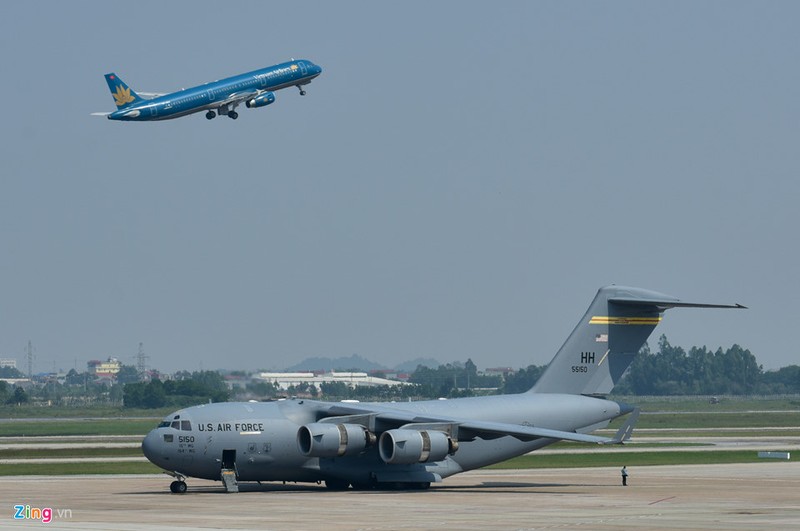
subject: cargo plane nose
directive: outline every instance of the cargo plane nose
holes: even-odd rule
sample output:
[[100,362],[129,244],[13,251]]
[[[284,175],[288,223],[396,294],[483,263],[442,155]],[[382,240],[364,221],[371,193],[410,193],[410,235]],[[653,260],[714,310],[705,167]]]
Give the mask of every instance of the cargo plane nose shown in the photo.
[[159,442],[159,435],[156,430],[151,430],[142,441],[142,449],[143,453],[148,460],[157,465],[159,465]]

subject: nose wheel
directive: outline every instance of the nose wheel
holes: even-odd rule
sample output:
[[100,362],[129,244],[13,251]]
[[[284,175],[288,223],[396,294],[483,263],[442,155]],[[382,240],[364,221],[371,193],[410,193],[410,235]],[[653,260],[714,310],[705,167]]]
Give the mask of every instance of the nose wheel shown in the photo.
[[172,471],[166,471],[165,469],[164,473],[175,478],[175,481],[171,482],[170,487],[170,492],[177,494],[181,494],[185,493],[187,489],[187,485],[185,482],[185,477],[179,473]]
[[172,493],[181,494],[185,493],[187,489],[187,484],[182,480],[180,481],[173,481],[170,485],[170,490]]
[[297,87],[299,90],[300,95],[302,96],[306,95],[306,91],[303,89],[301,85],[297,85]]

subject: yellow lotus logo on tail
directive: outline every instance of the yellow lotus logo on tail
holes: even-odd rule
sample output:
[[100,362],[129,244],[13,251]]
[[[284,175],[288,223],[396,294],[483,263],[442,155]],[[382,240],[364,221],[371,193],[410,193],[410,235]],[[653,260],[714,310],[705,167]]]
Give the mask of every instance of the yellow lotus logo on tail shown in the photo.
[[135,99],[130,93],[130,89],[123,88],[120,84],[116,88],[116,92],[112,92],[117,107],[121,107],[128,103],[135,101]]

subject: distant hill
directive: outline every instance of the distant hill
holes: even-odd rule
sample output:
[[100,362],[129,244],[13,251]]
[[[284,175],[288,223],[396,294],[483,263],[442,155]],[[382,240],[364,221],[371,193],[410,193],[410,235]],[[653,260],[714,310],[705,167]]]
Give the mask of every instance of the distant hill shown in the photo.
[[348,357],[329,358],[327,357],[314,357],[308,358],[295,365],[289,367],[285,370],[292,372],[301,371],[324,370],[345,371],[353,369],[360,371],[367,372],[374,370],[386,370],[387,367],[364,358],[358,355],[352,355]]
[[394,370],[400,372],[412,372],[416,369],[418,365],[424,365],[431,368],[437,368],[440,364],[437,360],[430,358],[419,358],[401,363],[395,367],[390,368],[357,355],[352,355],[348,357],[329,358],[327,357],[315,357],[307,358],[300,362],[284,369],[291,372],[303,371],[324,370],[345,371],[353,369],[359,371],[367,372],[375,370]]
[[438,368],[441,364],[440,362],[434,359],[430,358],[416,358],[416,359],[404,362],[394,367],[395,371],[409,373],[414,371],[420,365],[426,366],[430,368],[434,369]]

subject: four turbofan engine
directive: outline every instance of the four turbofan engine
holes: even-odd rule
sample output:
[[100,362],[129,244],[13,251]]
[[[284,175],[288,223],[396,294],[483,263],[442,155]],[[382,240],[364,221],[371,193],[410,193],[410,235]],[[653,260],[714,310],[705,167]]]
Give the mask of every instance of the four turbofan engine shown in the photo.
[[[447,455],[452,455],[458,450],[458,441],[444,432],[432,430],[419,430],[403,428],[385,431],[378,442],[378,451],[381,458],[386,464],[406,464],[435,462],[445,459]],[[327,458],[355,455],[376,444],[376,435],[360,424],[310,423],[299,428],[297,435],[297,441],[300,452],[305,456]]]
[[375,444],[376,438],[374,434],[369,431],[363,426],[355,424],[342,424],[312,423],[301,427],[298,431],[297,440],[300,451],[305,455],[311,457],[337,457],[356,454],[368,447]]
[[454,454],[458,448],[458,443],[444,432],[423,430],[405,429],[395,429],[386,431],[381,435],[378,448],[381,459],[388,464],[406,464],[432,462],[440,461],[448,455]]
[[273,92],[265,92],[245,102],[246,107],[251,108],[255,108],[267,106],[275,101],[275,96]]

